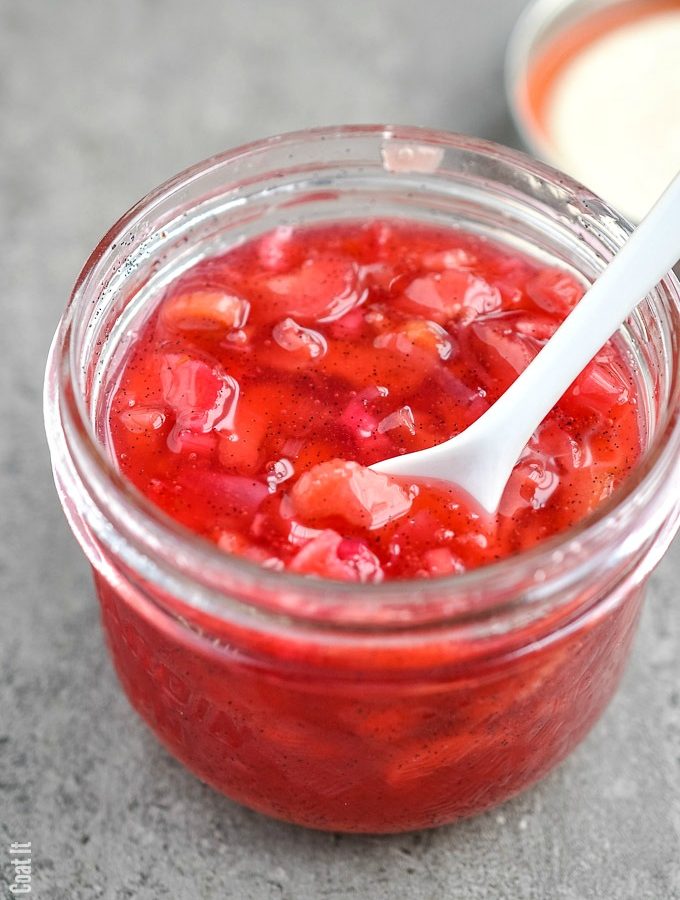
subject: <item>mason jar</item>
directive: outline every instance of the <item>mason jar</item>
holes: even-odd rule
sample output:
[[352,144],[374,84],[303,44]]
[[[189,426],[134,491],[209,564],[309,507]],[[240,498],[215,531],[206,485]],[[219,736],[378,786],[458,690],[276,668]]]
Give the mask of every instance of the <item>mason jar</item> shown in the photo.
[[680,512],[680,295],[678,282],[669,275],[640,305],[615,337],[638,379],[643,456],[618,491],[578,526],[516,556],[455,577],[358,585],[271,571],[220,550],[168,518],[120,475],[105,432],[106,406],[127,352],[165,286],[196,262],[277,227],[377,217],[455,226],[592,281],[625,241],[632,227],[598,198],[559,172],[503,147],[463,136],[412,128],[373,126],[313,130],[264,140],[211,158],[165,183],[124,215],[98,244],[79,277],[49,353],[45,393],[46,424],[56,485],[71,528],[92,566],[106,638],[119,679],[131,703],[167,749],[200,778],[240,803],[280,819],[319,829],[381,833],[435,826],[488,809],[533,784],[567,756],[597,720],[617,687],[635,631],[646,582],[678,528]]

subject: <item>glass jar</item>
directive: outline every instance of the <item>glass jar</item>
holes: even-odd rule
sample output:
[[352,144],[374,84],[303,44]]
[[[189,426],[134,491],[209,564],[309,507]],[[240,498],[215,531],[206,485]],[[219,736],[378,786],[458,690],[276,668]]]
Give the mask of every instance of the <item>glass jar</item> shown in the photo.
[[51,349],[46,378],[46,422],[57,488],[71,527],[93,567],[107,639],[120,680],[131,702],[168,749],[202,779],[236,800],[275,817],[319,829],[380,833],[434,826],[482,811],[529,786],[564,758],[590,729],[616,689],[634,634],[645,581],[672,539],[680,518],[680,292],[671,275],[645,300],[616,337],[639,373],[645,455],[623,486],[589,520],[528,552],[458,577],[359,586],[273,572],[222,552],[167,518],[120,476],[107,446],[104,409],[121,360],[162,287],[193,263],[279,225],[377,216],[448,224],[484,235],[592,281],[631,231],[629,224],[581,186],[521,154],[475,139],[424,130],[375,126],[316,130],[262,141],[208,160],[155,190],[122,218],[100,242],[80,275]]

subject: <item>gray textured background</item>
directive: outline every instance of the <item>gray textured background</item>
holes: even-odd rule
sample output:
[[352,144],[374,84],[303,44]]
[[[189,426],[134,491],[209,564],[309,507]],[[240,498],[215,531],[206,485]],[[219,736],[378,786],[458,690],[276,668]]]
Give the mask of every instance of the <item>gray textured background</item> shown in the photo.
[[174,172],[216,151],[268,133],[326,123],[384,121],[438,126],[512,142],[502,91],[502,50],[523,0],[384,1],[380,3],[149,0],[133,3],[0,0],[0,310],[1,625],[0,692],[0,891],[7,896],[6,846],[12,839],[33,841],[36,899],[88,900],[92,898],[282,900],[483,898],[657,900],[680,898],[680,617],[677,606],[680,546],[677,542],[654,578],[642,625],[623,687],[600,724],[570,760],[536,789],[496,811],[454,827],[391,838],[358,838],[311,833],[264,819],[214,794],[167,756],[128,708],[104,652],[86,566],[62,518],[51,483],[40,417],[41,378],[49,341],[76,273],[100,235],[137,198]]

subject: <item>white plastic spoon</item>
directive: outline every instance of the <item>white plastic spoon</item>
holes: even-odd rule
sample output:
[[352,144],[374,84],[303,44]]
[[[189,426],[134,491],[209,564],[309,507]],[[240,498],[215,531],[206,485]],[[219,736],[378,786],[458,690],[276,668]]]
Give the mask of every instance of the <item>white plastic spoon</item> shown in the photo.
[[454,483],[473,498],[489,513],[495,513],[511,473],[523,449],[538,426],[583,369],[621,325],[643,298],[676,263],[680,254],[680,172],[625,244],[534,359],[490,409],[464,431],[442,444],[373,464],[372,469],[394,475],[441,479]]

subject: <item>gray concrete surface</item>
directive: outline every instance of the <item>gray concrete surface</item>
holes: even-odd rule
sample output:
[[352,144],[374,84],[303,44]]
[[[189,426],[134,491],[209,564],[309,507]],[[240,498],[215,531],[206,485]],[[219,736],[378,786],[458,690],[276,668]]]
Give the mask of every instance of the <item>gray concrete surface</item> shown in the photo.
[[77,271],[97,239],[130,203],[175,171],[222,148],[275,131],[333,122],[386,120],[451,128],[512,142],[502,94],[501,52],[522,0],[383,1],[379,3],[147,0],[103,4],[80,0],[0,0],[0,204],[0,385],[1,565],[0,672],[0,894],[9,897],[7,851],[10,840],[34,843],[34,896],[43,900],[232,898],[236,900],[377,900],[454,898],[516,900],[671,900],[680,896],[680,612],[678,606],[680,546],[677,542],[654,578],[634,654],[621,691],[597,728],[570,760],[536,789],[486,816],[434,832],[387,838],[356,838],[311,833],[264,819],[212,793],[167,756],[132,713],[117,686],[103,647],[86,566],[66,526],[53,491],[40,419],[41,378],[48,342]]

